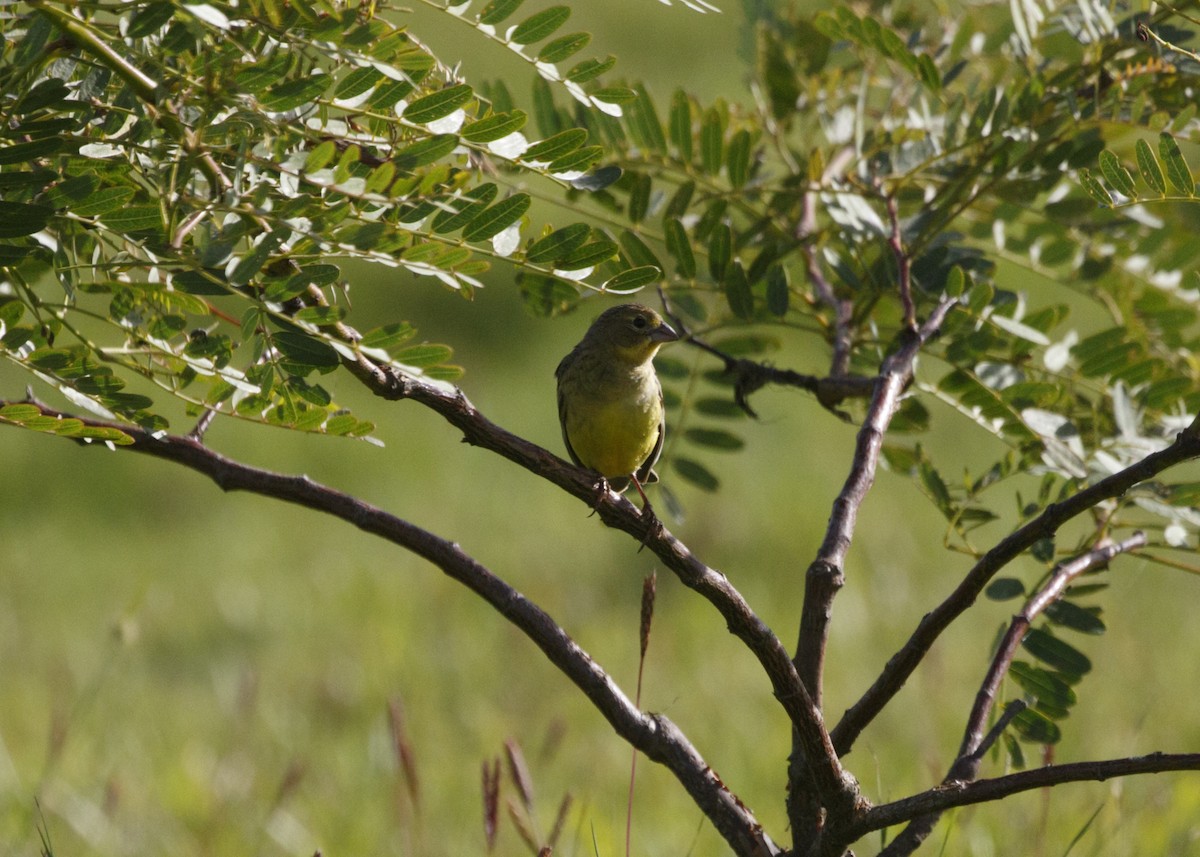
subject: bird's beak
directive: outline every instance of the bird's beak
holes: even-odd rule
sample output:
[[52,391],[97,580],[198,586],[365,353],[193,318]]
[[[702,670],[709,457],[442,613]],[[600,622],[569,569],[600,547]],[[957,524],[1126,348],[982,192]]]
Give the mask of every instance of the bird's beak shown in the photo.
[[653,329],[650,334],[651,341],[659,344],[676,341],[680,338],[674,329],[666,322],[662,322],[659,326]]

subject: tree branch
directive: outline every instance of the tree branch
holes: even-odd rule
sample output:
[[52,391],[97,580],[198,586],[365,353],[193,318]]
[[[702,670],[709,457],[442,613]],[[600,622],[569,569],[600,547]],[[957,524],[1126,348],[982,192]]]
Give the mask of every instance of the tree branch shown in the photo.
[[971,605],[998,571],[1038,541],[1051,536],[1064,524],[1103,501],[1121,495],[1131,488],[1178,464],[1200,456],[1200,426],[1195,422],[1177,436],[1171,445],[1114,474],[1104,478],[1061,502],[1049,505],[1036,517],[1006,537],[979,559],[956,588],[944,601],[923,617],[905,645],[893,655],[869,689],[845,713],[831,734],[837,752],[841,755],[848,753],[859,735],[900,689],[944,630]]
[[723,363],[724,371],[734,378],[734,401],[750,417],[758,417],[748,401],[750,395],[769,384],[799,388],[813,393],[821,405],[844,420],[849,420],[848,416],[837,408],[845,399],[870,397],[874,389],[875,379],[859,375],[843,374],[821,377],[778,368],[759,362],[735,357],[712,345],[689,331],[685,322],[671,310],[665,294],[660,288],[659,293],[669,320],[687,344],[696,347],[717,358]]
[[[292,503],[334,516],[424,558],[481,597],[532,640],[608,720],[618,734],[650,758],[671,770],[681,784],[737,854],[763,857],[780,853],[748,808],[729,791],[679,729],[666,716],[642,713],[598,664],[554,622],[546,612],[453,543],[356,498],[313,481],[305,476],[290,476],[248,466],[217,453],[192,437],[168,435],[157,437],[140,428],[83,417],[71,417],[88,426],[119,430],[132,439],[133,443],[122,448],[170,461],[206,475],[224,491],[245,491]],[[36,402],[44,414],[62,419],[68,416]],[[0,407],[12,403],[0,400]]]
[[[921,347],[938,331],[956,300],[947,298],[939,303],[919,330],[905,332],[902,346],[884,361],[875,385],[875,392],[858,436],[851,470],[841,491],[835,500],[824,540],[806,574],[804,598],[797,647],[793,662],[804,686],[808,688],[818,709],[822,706],[823,669],[833,601],[844,582],[843,567],[852,538],[859,509],[873,483],[884,434],[899,405],[900,396],[912,377],[916,357]],[[812,785],[805,775],[811,766],[807,750],[797,733],[789,761],[788,813],[796,846],[802,841],[818,841],[826,811],[832,824],[842,823],[833,809],[814,795]]]
[[[850,298],[839,298],[821,268],[811,239],[817,230],[816,207],[818,196],[816,189],[811,189],[804,195],[801,216],[796,226],[796,236],[801,242],[802,251],[806,261],[806,269],[817,299],[831,309],[834,314],[832,344],[833,348],[830,376],[841,377],[848,373],[850,356],[853,344],[851,327],[854,303]],[[837,153],[822,173],[822,182],[827,181],[842,172],[853,159],[855,154],[853,148],[847,146]]]
[[856,839],[873,831],[896,825],[925,814],[942,812],[957,807],[999,800],[1018,793],[1075,782],[1102,781],[1120,776],[1190,770],[1200,770],[1200,753],[1169,754],[1156,752],[1145,756],[1051,765],[1040,768],[972,782],[956,781],[942,784],[925,792],[890,803],[875,806],[863,813],[846,833]]
[[795,726],[810,761],[812,779],[820,795],[831,805],[847,808],[860,806],[862,799],[856,782],[846,773],[838,761],[821,714],[798,675],[789,653],[771,629],[754,611],[724,575],[695,558],[687,547],[660,523],[649,521],[628,499],[610,492],[597,501],[594,474],[565,462],[544,449],[501,428],[477,411],[459,388],[422,381],[374,363],[359,354],[357,360],[347,360],[345,365],[373,392],[388,400],[411,399],[431,409],[463,433],[465,442],[492,451],[550,481],[595,509],[605,525],[627,532],[644,544],[687,586],[706,598],[725,619],[728,629],[743,642],[758,659],[771,682],[774,693]]
[[[1056,567],[1046,585],[1029,599],[1020,613],[1014,617],[995,654],[978,692],[968,719],[960,749],[942,784],[970,782],[977,778],[984,751],[984,732],[1002,681],[1007,673],[1019,646],[1029,630],[1034,619],[1061,597],[1068,585],[1084,572],[1105,564],[1119,554],[1144,546],[1146,538],[1144,533],[1138,532],[1122,542],[1104,544]],[[932,831],[941,816],[941,812],[930,812],[914,818],[883,852],[890,857],[902,857],[915,851]]]
[[900,396],[912,377],[915,359],[921,347],[937,333],[956,300],[945,297],[921,327],[905,337],[903,345],[885,360],[875,383],[875,391],[858,436],[850,473],[834,503],[824,539],[806,575],[806,586],[800,633],[794,660],[801,678],[819,706],[822,698],[821,677],[832,602],[841,585],[845,557],[851,543],[859,509],[874,481],[884,434],[899,406]]

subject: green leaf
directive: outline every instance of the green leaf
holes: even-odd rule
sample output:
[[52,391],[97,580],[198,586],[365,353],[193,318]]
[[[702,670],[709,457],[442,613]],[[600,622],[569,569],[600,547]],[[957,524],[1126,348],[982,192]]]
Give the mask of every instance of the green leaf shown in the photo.
[[1086,656],[1073,647],[1043,629],[1031,629],[1022,640],[1022,645],[1028,652],[1039,660],[1065,674],[1068,679],[1080,677],[1091,670],[1092,664]]
[[786,315],[789,307],[790,293],[787,270],[782,265],[775,263],[767,271],[766,300],[768,310],[774,315],[781,318]]
[[637,234],[625,228],[621,233],[620,242],[630,263],[635,266],[653,266],[661,271],[664,267],[656,255]]
[[0,165],[22,163],[32,161],[52,154],[62,148],[64,140],[54,137],[17,144],[10,146],[0,147]]
[[144,231],[159,230],[163,227],[162,213],[157,205],[134,205],[108,212],[100,220],[113,231],[124,233],[132,233]]
[[754,303],[748,280],[740,260],[736,260],[726,270],[724,280],[726,299],[731,309],[736,316],[742,319],[749,319],[753,317],[754,309]]
[[415,124],[426,124],[444,118],[471,101],[475,96],[472,88],[465,84],[457,84],[418,99],[407,106],[402,116],[405,121]]
[[582,223],[575,223],[557,230],[532,243],[526,252],[526,261],[533,263],[538,263],[558,260],[566,257],[583,245],[591,231],[591,227]]
[[507,19],[521,6],[524,0],[492,0],[483,9],[479,18],[479,23],[485,25],[495,25]]
[[555,6],[546,9],[529,17],[516,27],[509,37],[510,42],[522,45],[529,45],[546,38],[565,23],[572,11],[566,6]]
[[339,82],[334,92],[334,98],[345,100],[353,99],[369,91],[381,81],[385,79],[383,74],[370,65],[356,69],[343,77]]
[[424,343],[405,348],[394,354],[393,359],[397,362],[417,368],[425,368],[444,363],[452,357],[453,351],[450,347],[440,344]]
[[298,79],[282,82],[270,87],[260,98],[263,108],[271,112],[286,112],[313,102],[321,96],[332,81],[330,75],[313,75]]
[[1113,153],[1107,149],[1101,152],[1099,159],[1100,168],[1108,183],[1120,193],[1131,199],[1137,199],[1136,190],[1132,176],[1129,172],[1120,162],[1119,158]]
[[76,215],[82,217],[101,217],[110,212],[125,208],[135,194],[133,187],[121,186],[115,187],[103,188],[95,192],[82,202],[71,207],[71,211]]
[[335,305],[318,306],[306,307],[298,311],[294,317],[297,321],[306,322],[317,325],[329,325],[343,320],[347,312],[345,306]]
[[720,114],[715,108],[709,108],[705,114],[700,133],[701,155],[701,164],[704,172],[710,175],[718,175],[723,161],[723,126]]
[[475,217],[463,232],[463,239],[472,242],[488,240],[521,219],[530,206],[532,201],[528,193],[517,193],[494,205]]
[[1012,719],[1012,726],[1023,740],[1040,744],[1056,744],[1061,738],[1061,729],[1043,714],[1027,707]]
[[1083,633],[1093,635],[1103,634],[1107,628],[1096,612],[1069,601],[1061,600],[1052,604],[1046,609],[1045,614],[1054,624]]
[[1165,195],[1165,180],[1161,168],[1155,155],[1146,140],[1140,138],[1136,141],[1135,150],[1138,166],[1143,178],[1151,188],[1161,195]]
[[582,128],[571,128],[551,136],[531,146],[520,158],[526,162],[550,162],[577,149],[588,140],[588,131]]
[[627,178],[632,184],[628,208],[629,219],[634,223],[639,223],[645,219],[649,209],[652,187],[651,177],[645,173],[626,173]]
[[1083,188],[1093,200],[1103,207],[1107,208],[1111,208],[1113,203],[1112,197],[1104,187],[1088,170],[1085,169],[1080,171],[1079,176],[1080,183]]
[[586,32],[580,32],[562,36],[553,40],[545,45],[538,53],[537,60],[544,63],[557,63],[567,58],[581,50],[591,42],[591,34]]
[[606,239],[602,239],[583,245],[555,264],[556,269],[566,271],[580,270],[585,268],[594,267],[610,259],[618,253],[618,244]]
[[719,223],[713,231],[709,243],[709,270],[713,279],[719,282],[723,280],[732,257],[732,232],[730,226],[725,223]]
[[462,138],[471,142],[488,143],[502,138],[521,129],[526,124],[527,114],[519,110],[515,110],[505,113],[498,113],[466,125],[459,134]]
[[1025,592],[1024,584],[1020,580],[1013,578],[997,578],[989,584],[984,593],[987,598],[994,601],[1004,601],[1023,596]]
[[393,322],[370,331],[365,335],[359,343],[363,348],[381,348],[387,352],[412,338],[416,335],[416,330],[413,325],[406,322]]
[[730,141],[726,157],[726,164],[730,183],[735,187],[741,187],[748,179],[751,155],[750,138],[749,133],[743,129],[734,134]]
[[671,463],[675,472],[686,481],[708,492],[715,492],[719,486],[719,479],[700,463],[686,457],[675,457]]
[[53,209],[46,206],[0,200],[0,238],[20,237],[38,232],[44,228],[53,214]]
[[735,451],[743,448],[746,444],[741,437],[725,430],[699,427],[686,429],[685,434],[686,439],[695,444],[722,451]]
[[329,369],[339,366],[339,358],[337,352],[328,344],[312,336],[294,331],[278,331],[272,337],[274,343],[291,369],[302,375],[313,369]]
[[592,145],[577,149],[553,160],[546,167],[546,171],[557,176],[574,173],[583,172],[589,169],[604,156],[604,148],[598,145]]
[[432,219],[431,228],[434,233],[442,234],[452,232],[465,226],[483,211],[494,200],[498,193],[497,184],[489,182],[474,188],[460,197],[445,200],[442,204],[446,207]]
[[393,161],[399,169],[410,170],[432,163],[453,151],[458,146],[458,137],[453,134],[439,134],[416,142],[396,152],[393,157]]
[[675,260],[677,273],[685,279],[693,279],[696,274],[696,262],[690,241],[682,224],[678,218],[672,217],[665,220],[664,224],[667,250]]
[[278,230],[264,236],[250,252],[240,260],[229,275],[229,282],[236,286],[246,285],[259,272],[282,241],[284,234],[284,230]]
[[614,276],[603,284],[601,291],[620,293],[629,293],[639,290],[661,278],[662,274],[661,270],[657,267],[650,265],[628,269]]
[[728,398],[704,397],[695,401],[694,406],[697,413],[714,418],[743,418],[748,416],[744,410],[734,401]]
[[[666,137],[653,101],[644,87],[639,86],[635,91],[633,100],[626,114],[628,128],[637,145],[645,149],[662,153],[666,152]],[[601,100],[616,101],[612,97]]]
[[1042,668],[1015,659],[1010,667],[1010,673],[1022,689],[1037,700],[1039,708],[1064,713],[1076,704],[1077,696],[1074,690],[1056,674]]
[[566,80],[581,84],[593,80],[613,68],[616,63],[616,56],[609,55],[605,60],[587,59],[574,66],[566,76]]
[[676,91],[673,97],[669,119],[669,136],[672,143],[677,149],[679,159],[685,163],[690,163],[693,156],[693,141],[691,107],[691,102],[685,91],[681,89]]
[[1167,176],[1173,186],[1181,193],[1189,197],[1195,196],[1195,187],[1190,170],[1176,141],[1170,134],[1164,132],[1160,135],[1159,144],[1159,153],[1165,165]]

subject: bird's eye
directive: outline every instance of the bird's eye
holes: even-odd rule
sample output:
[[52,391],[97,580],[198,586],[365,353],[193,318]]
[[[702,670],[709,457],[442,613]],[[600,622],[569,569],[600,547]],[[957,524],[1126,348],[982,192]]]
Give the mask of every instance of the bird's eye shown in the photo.
[[645,328],[647,326],[648,322],[645,316],[638,315],[633,318],[632,323],[634,327],[640,330]]

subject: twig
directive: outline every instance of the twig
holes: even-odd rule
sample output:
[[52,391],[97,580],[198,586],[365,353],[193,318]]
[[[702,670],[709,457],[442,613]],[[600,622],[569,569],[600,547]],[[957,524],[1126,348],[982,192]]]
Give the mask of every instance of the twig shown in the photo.
[[1179,434],[1171,445],[1101,480],[1060,502],[1049,505],[1036,517],[1005,538],[978,560],[951,594],[940,604],[923,617],[905,645],[891,657],[873,684],[846,712],[831,733],[837,751],[841,756],[849,752],[858,736],[905,683],[944,630],[974,602],[996,573],[1038,541],[1053,535],[1062,525],[1107,499],[1120,496],[1133,487],[1180,463],[1200,457],[1200,426],[1195,423]]
[[891,231],[888,242],[897,266],[897,284],[903,310],[904,326],[911,330],[916,329],[916,312],[912,294],[911,275],[911,257],[903,248],[902,233],[896,198],[894,194],[888,194],[886,198],[886,208],[891,226]]
[[216,411],[210,408],[206,408],[191,431],[189,431],[186,437],[197,442],[203,442],[204,436],[216,416]]
[[[1067,586],[1081,574],[1107,563],[1115,556],[1143,547],[1147,541],[1145,533],[1138,531],[1121,542],[1104,544],[1057,566],[1046,585],[1028,601],[1020,613],[1014,617],[995,655],[975,701],[959,752],[960,759],[973,759],[982,742],[983,730],[991,711],[1002,680],[1009,668],[1017,650],[1035,618],[1061,597]],[[955,771],[954,779],[967,779],[968,770]]]
[[[942,784],[975,781],[984,753],[984,730],[1003,679],[1007,673],[1020,644],[1028,632],[1034,619],[1061,597],[1068,585],[1084,572],[1105,564],[1118,554],[1137,549],[1146,543],[1146,535],[1139,531],[1121,542],[1102,545],[1056,567],[1046,585],[1028,600],[1021,612],[1014,617],[995,654],[978,692],[969,717],[958,755]],[[914,818],[882,853],[890,857],[899,857],[912,853],[929,835],[941,816],[941,812],[930,812]]]
[[843,420],[849,420],[849,416],[836,408],[846,399],[870,397],[874,389],[875,379],[859,375],[843,374],[821,377],[778,368],[762,363],[732,356],[692,333],[680,316],[672,311],[666,296],[660,289],[665,314],[685,342],[706,352],[722,362],[726,373],[734,378],[734,402],[749,416],[758,417],[748,401],[750,395],[769,384],[799,388],[814,394],[820,404]]
[[[802,242],[801,249],[806,261],[806,270],[817,298],[834,312],[833,350],[830,373],[832,377],[841,377],[848,374],[852,342],[851,326],[853,315],[853,300],[838,298],[834,289],[826,278],[817,258],[815,247],[811,240],[817,231],[816,207],[818,196],[816,189],[810,189],[804,196],[801,216],[796,227],[796,237]],[[842,172],[854,158],[854,149],[847,147],[837,153],[823,172],[822,182]]]
[[[619,735],[656,762],[669,769],[737,854],[772,855],[779,851],[747,807],[728,790],[680,730],[665,716],[640,712],[610,677],[546,612],[453,543],[349,495],[300,476],[280,474],[239,463],[187,437],[168,435],[156,437],[142,428],[78,416],[84,425],[120,430],[133,440],[130,445],[118,447],[180,464],[205,475],[225,491],[245,491],[300,505],[338,518],[400,546],[424,558],[480,596],[535,643],[550,661],[582,691]],[[562,479],[580,499],[595,498],[587,475],[523,440],[518,446],[525,452],[534,450],[551,462],[557,462]],[[623,529],[635,527],[636,508],[624,501],[629,507]],[[461,394],[440,394],[474,412]],[[60,417],[66,416],[39,403],[44,414]],[[655,550],[663,548],[661,540],[654,539]],[[617,514],[611,508],[605,511],[610,519]],[[496,432],[504,431],[483,421]],[[0,399],[0,408],[11,403]]]
[[1000,737],[1013,719],[1028,707],[1028,703],[1021,699],[1013,699],[1006,704],[1001,714],[975,750],[970,756],[977,761],[981,760]]

